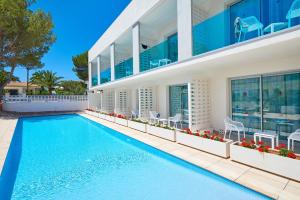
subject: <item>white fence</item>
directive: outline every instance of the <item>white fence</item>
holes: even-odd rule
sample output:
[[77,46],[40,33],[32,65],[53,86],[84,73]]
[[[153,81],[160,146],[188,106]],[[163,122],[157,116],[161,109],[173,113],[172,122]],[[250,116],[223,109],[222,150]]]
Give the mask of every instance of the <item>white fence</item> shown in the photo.
[[5,96],[3,106],[3,111],[14,112],[45,112],[66,111],[80,111],[88,108],[88,99],[86,95],[35,95],[23,96]]
[[21,95],[12,95],[10,96],[5,96],[4,98],[4,102],[43,102],[68,101],[77,101],[75,102],[82,101],[86,101],[88,100],[87,95],[27,95],[29,96]]

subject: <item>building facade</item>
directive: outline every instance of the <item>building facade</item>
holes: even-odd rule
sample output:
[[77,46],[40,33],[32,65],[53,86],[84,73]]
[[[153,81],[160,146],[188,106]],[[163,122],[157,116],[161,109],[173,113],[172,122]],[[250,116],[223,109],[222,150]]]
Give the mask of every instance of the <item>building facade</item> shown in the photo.
[[142,118],[149,118],[149,111],[158,111],[161,118],[167,118],[178,113],[182,114],[184,124],[195,130],[207,128],[224,129],[224,120],[227,115],[235,120],[243,122],[249,133],[257,130],[270,131],[280,131],[284,134],[289,134],[300,127],[300,0],[133,0],[94,45],[89,51],[89,74],[90,106],[108,113],[115,112],[129,116],[133,110]]

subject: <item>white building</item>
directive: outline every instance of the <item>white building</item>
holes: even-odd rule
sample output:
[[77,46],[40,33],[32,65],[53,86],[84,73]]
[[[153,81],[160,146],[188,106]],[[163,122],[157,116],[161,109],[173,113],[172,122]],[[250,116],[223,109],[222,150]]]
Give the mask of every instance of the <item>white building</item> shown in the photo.
[[94,92],[90,97],[90,107],[98,108],[106,112],[115,112],[128,115],[135,109],[141,117],[147,118],[150,110],[154,110],[160,113],[161,118],[173,116],[177,113],[183,114],[183,120],[191,129],[201,129],[211,127],[218,129],[224,129],[224,117],[229,116],[238,121],[242,121],[250,131],[260,129],[289,133],[300,127],[300,25],[300,0],[163,0],[133,0],[94,45],[89,51],[89,90]]

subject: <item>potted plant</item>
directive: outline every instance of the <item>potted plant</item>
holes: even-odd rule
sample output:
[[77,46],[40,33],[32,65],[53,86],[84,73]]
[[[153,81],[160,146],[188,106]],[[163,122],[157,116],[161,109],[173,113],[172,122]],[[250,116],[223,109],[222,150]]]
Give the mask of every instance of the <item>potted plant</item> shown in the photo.
[[165,125],[156,124],[154,125],[147,124],[146,130],[147,128],[147,133],[172,141],[175,141],[175,129]]
[[128,124],[126,116],[119,114],[114,115],[116,116],[115,119],[115,123],[125,126],[129,125]]
[[106,116],[109,114],[102,112],[99,113],[99,118],[102,119],[106,119]]
[[234,141],[230,140],[224,139],[223,138],[217,131],[205,130],[194,132],[187,128],[176,132],[176,142],[190,147],[216,155],[226,158],[230,157],[230,144]]
[[140,119],[131,119],[133,120],[128,120],[128,127],[132,128],[136,130],[138,130],[142,132],[147,132],[146,130],[146,126],[147,122]]
[[300,181],[300,175],[299,171],[300,167],[300,156],[296,154],[292,151],[287,149],[285,145],[281,144],[273,150],[268,146],[263,143],[265,142],[258,142],[246,140],[245,139],[241,142],[236,142],[231,144],[231,159],[238,162],[273,173],[299,181]]

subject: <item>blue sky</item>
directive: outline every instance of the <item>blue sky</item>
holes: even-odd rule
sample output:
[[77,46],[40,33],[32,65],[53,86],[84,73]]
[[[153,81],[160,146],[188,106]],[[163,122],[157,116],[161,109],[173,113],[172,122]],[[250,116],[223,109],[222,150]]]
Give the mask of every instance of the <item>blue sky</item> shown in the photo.
[[[37,3],[33,7],[33,9],[38,8],[51,13],[55,25],[54,32],[57,37],[57,41],[51,48],[49,52],[44,56],[43,61],[45,65],[44,69],[55,71],[59,76],[63,76],[67,80],[78,80],[72,70],[72,62],[71,60],[72,56],[83,52],[91,48],[96,41],[101,36],[114,20],[130,2],[130,0],[37,0]],[[26,71],[23,69],[17,69],[15,75],[20,77],[22,81],[26,81]]]

